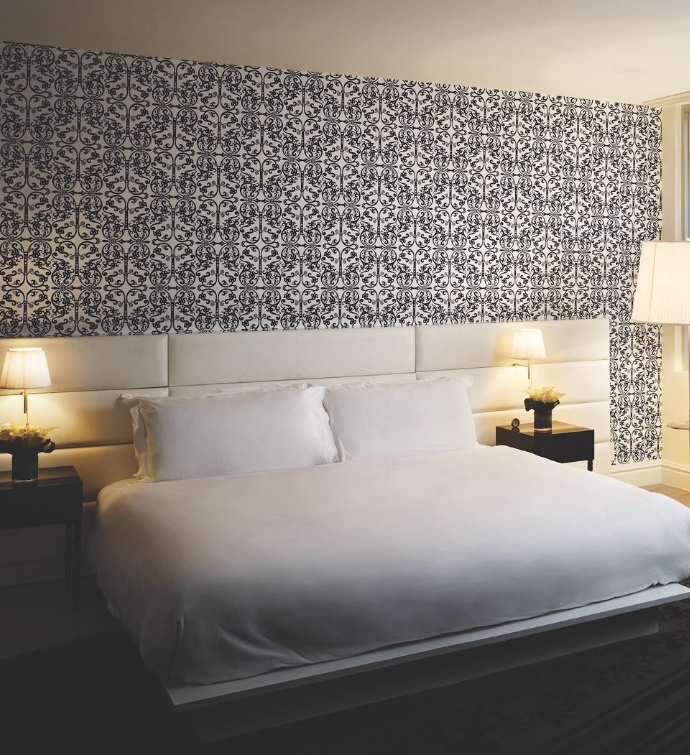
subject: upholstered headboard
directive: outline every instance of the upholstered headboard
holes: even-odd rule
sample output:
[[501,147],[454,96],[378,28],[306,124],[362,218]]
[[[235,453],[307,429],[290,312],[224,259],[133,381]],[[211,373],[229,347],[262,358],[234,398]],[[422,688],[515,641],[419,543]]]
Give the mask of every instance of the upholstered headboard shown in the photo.
[[[605,473],[610,469],[609,424],[609,347],[608,320],[592,320],[450,325],[361,329],[317,330],[0,340],[0,360],[7,349],[28,344],[45,348],[53,386],[30,394],[30,421],[57,428],[50,434],[58,447],[52,454],[40,456],[40,466],[74,465],[84,481],[85,501],[92,502],[101,486],[131,476],[136,470],[129,415],[119,398],[124,391],[152,395],[192,395],[215,391],[227,384],[247,382],[309,380],[317,383],[370,380],[412,380],[421,375],[472,373],[475,382],[469,393],[480,442],[493,445],[496,425],[507,423],[515,416],[528,423],[532,416],[523,409],[527,379],[525,366],[514,366],[510,354],[513,331],[522,326],[542,328],[548,359],[532,366],[534,384],[553,384],[566,393],[554,415],[560,420],[595,428],[596,447],[595,470]],[[17,531],[0,533],[0,584],[26,581],[24,565],[43,562],[42,578],[59,575],[61,536],[48,528],[41,538],[37,533]],[[22,422],[22,399],[16,392],[0,391],[0,422]],[[9,469],[12,463],[8,454],[0,454],[0,469]],[[89,504],[86,509],[88,531]]]

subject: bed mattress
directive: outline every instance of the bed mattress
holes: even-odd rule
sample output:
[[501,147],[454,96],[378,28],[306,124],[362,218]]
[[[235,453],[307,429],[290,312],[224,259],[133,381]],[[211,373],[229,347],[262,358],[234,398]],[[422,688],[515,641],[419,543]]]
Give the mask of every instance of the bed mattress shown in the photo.
[[209,683],[257,675],[272,670],[341,658],[392,645],[543,614],[637,592],[653,585],[681,581],[690,576],[690,511],[676,501],[614,480],[505,447],[480,448],[410,457],[328,464],[314,467],[154,483],[126,480],[103,488],[86,550],[110,609],[132,635],[146,664],[161,676],[191,683]]

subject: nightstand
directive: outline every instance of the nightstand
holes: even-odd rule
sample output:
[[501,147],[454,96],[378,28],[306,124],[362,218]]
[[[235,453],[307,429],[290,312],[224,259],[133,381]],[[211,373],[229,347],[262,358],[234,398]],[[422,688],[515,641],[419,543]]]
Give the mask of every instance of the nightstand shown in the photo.
[[562,463],[580,461],[587,461],[587,467],[588,471],[593,471],[594,449],[594,430],[561,422],[554,421],[551,432],[535,432],[533,424],[520,425],[517,430],[508,425],[496,427],[496,445],[504,445],[529,452]]
[[77,607],[79,594],[82,505],[82,481],[73,466],[39,468],[38,479],[32,482],[12,483],[11,472],[0,472],[0,526],[1,530],[58,524],[65,524],[65,545],[64,558],[66,584],[71,587],[73,608]]

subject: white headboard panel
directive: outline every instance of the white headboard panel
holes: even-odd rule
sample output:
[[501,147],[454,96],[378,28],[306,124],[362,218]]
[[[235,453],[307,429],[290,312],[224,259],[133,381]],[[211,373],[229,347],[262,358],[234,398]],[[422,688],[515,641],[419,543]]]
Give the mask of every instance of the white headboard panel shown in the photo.
[[[118,396],[124,391],[155,395],[196,395],[236,383],[307,379],[316,382],[405,379],[462,372],[472,373],[475,381],[470,396],[481,442],[493,443],[493,426],[519,416],[524,423],[532,419],[523,406],[527,381],[525,367],[511,365],[512,332],[526,323],[498,323],[363,329],[317,330],[6,340],[0,342],[0,360],[6,348],[30,344],[45,348],[54,385],[30,396],[31,420],[57,428],[51,435],[59,447],[52,455],[40,457],[43,466],[74,463],[85,481],[85,496],[93,499],[102,485],[120,478],[124,468],[135,470],[130,417]],[[608,324],[606,320],[534,322],[542,330],[550,363],[533,365],[535,383],[555,383],[567,393],[557,411],[558,419],[579,423],[578,416],[594,424],[599,442],[608,442]],[[0,394],[0,421],[22,422],[22,402],[16,391]],[[11,460],[8,454],[0,454],[0,469],[9,469]],[[99,463],[99,470],[85,469],[90,458]]]
[[326,378],[415,372],[415,328],[357,328],[353,329],[306,330],[200,334],[178,334],[170,336],[170,386],[183,386],[245,382]]
[[[517,416],[525,423],[532,419],[523,406],[527,382],[525,366],[513,366],[510,355],[513,332],[526,323],[494,323],[364,329],[318,330],[5,340],[0,342],[0,358],[4,358],[4,349],[28,344],[45,347],[53,384],[50,388],[33,393],[30,400],[31,420],[57,428],[51,435],[60,449],[40,461],[47,466],[73,462],[87,481],[84,494],[93,499],[102,483],[118,479],[126,453],[132,458],[128,468],[134,468],[130,416],[118,396],[130,391],[152,395],[196,395],[239,382],[311,380],[317,382],[412,379],[424,376],[470,373],[475,377],[470,396],[481,442],[493,443],[493,426]],[[578,423],[581,416],[594,425],[599,443],[609,442],[608,321],[598,320],[532,322],[543,331],[548,356],[547,363],[532,366],[535,384],[555,384],[566,393],[556,414],[561,420]],[[22,422],[22,402],[16,391],[0,394],[0,421]],[[100,448],[106,470],[85,470],[81,449]],[[10,455],[0,454],[0,468],[10,468]],[[112,448],[113,464],[104,461]]]
[[587,320],[496,323],[427,326],[418,326],[416,337],[416,372],[456,369],[492,367],[512,364],[511,352],[514,330],[526,327],[538,327],[542,330],[547,356],[546,362],[573,362],[609,359],[609,331],[608,318]]
[[128,388],[132,389],[167,386],[168,370],[168,335],[122,336],[92,336],[33,339],[0,339],[0,369],[7,348],[38,347],[45,349],[52,383],[47,392],[88,391]]

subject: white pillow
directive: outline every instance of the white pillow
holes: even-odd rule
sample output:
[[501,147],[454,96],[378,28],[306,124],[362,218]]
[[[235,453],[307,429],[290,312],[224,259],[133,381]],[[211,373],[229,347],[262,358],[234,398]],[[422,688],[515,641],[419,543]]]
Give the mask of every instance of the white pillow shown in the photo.
[[[148,471],[146,452],[146,431],[144,423],[139,411],[139,401],[152,398],[149,396],[134,394],[122,394],[121,399],[123,403],[129,410],[132,420],[134,452],[139,465],[139,469],[134,476],[138,479],[150,479]],[[169,400],[177,400],[173,397],[160,397]]]
[[[152,398],[147,395],[126,393],[121,395],[121,399],[130,412],[133,430],[133,441],[135,456],[139,465],[139,469],[134,475],[137,479],[148,480],[152,479],[148,469],[146,442],[146,428],[139,410],[139,400]],[[235,393],[268,391],[288,389],[292,390],[309,387],[310,383],[304,382],[292,384],[277,382],[248,382],[229,385],[212,393],[203,393],[198,396],[190,396],[195,399],[204,396],[218,395],[220,393]],[[182,400],[190,397],[182,396],[159,397],[159,399],[166,403]]]
[[145,434],[145,451],[139,454],[141,480],[158,481],[207,476],[216,476],[291,467],[309,466],[337,461],[337,453],[322,402],[325,387],[297,387],[288,389],[219,393],[197,397],[136,398],[137,409]]
[[472,376],[465,375],[455,378],[440,378],[398,383],[376,383],[341,385],[326,390],[324,405],[329,415],[331,428],[341,461],[369,458],[397,457],[474,447],[477,443],[476,431],[466,390],[472,383]]
[[300,381],[292,383],[272,381],[262,381],[256,382],[229,384],[217,389],[214,393],[234,394],[244,392],[252,392],[301,389],[309,387],[313,384],[304,381]]

